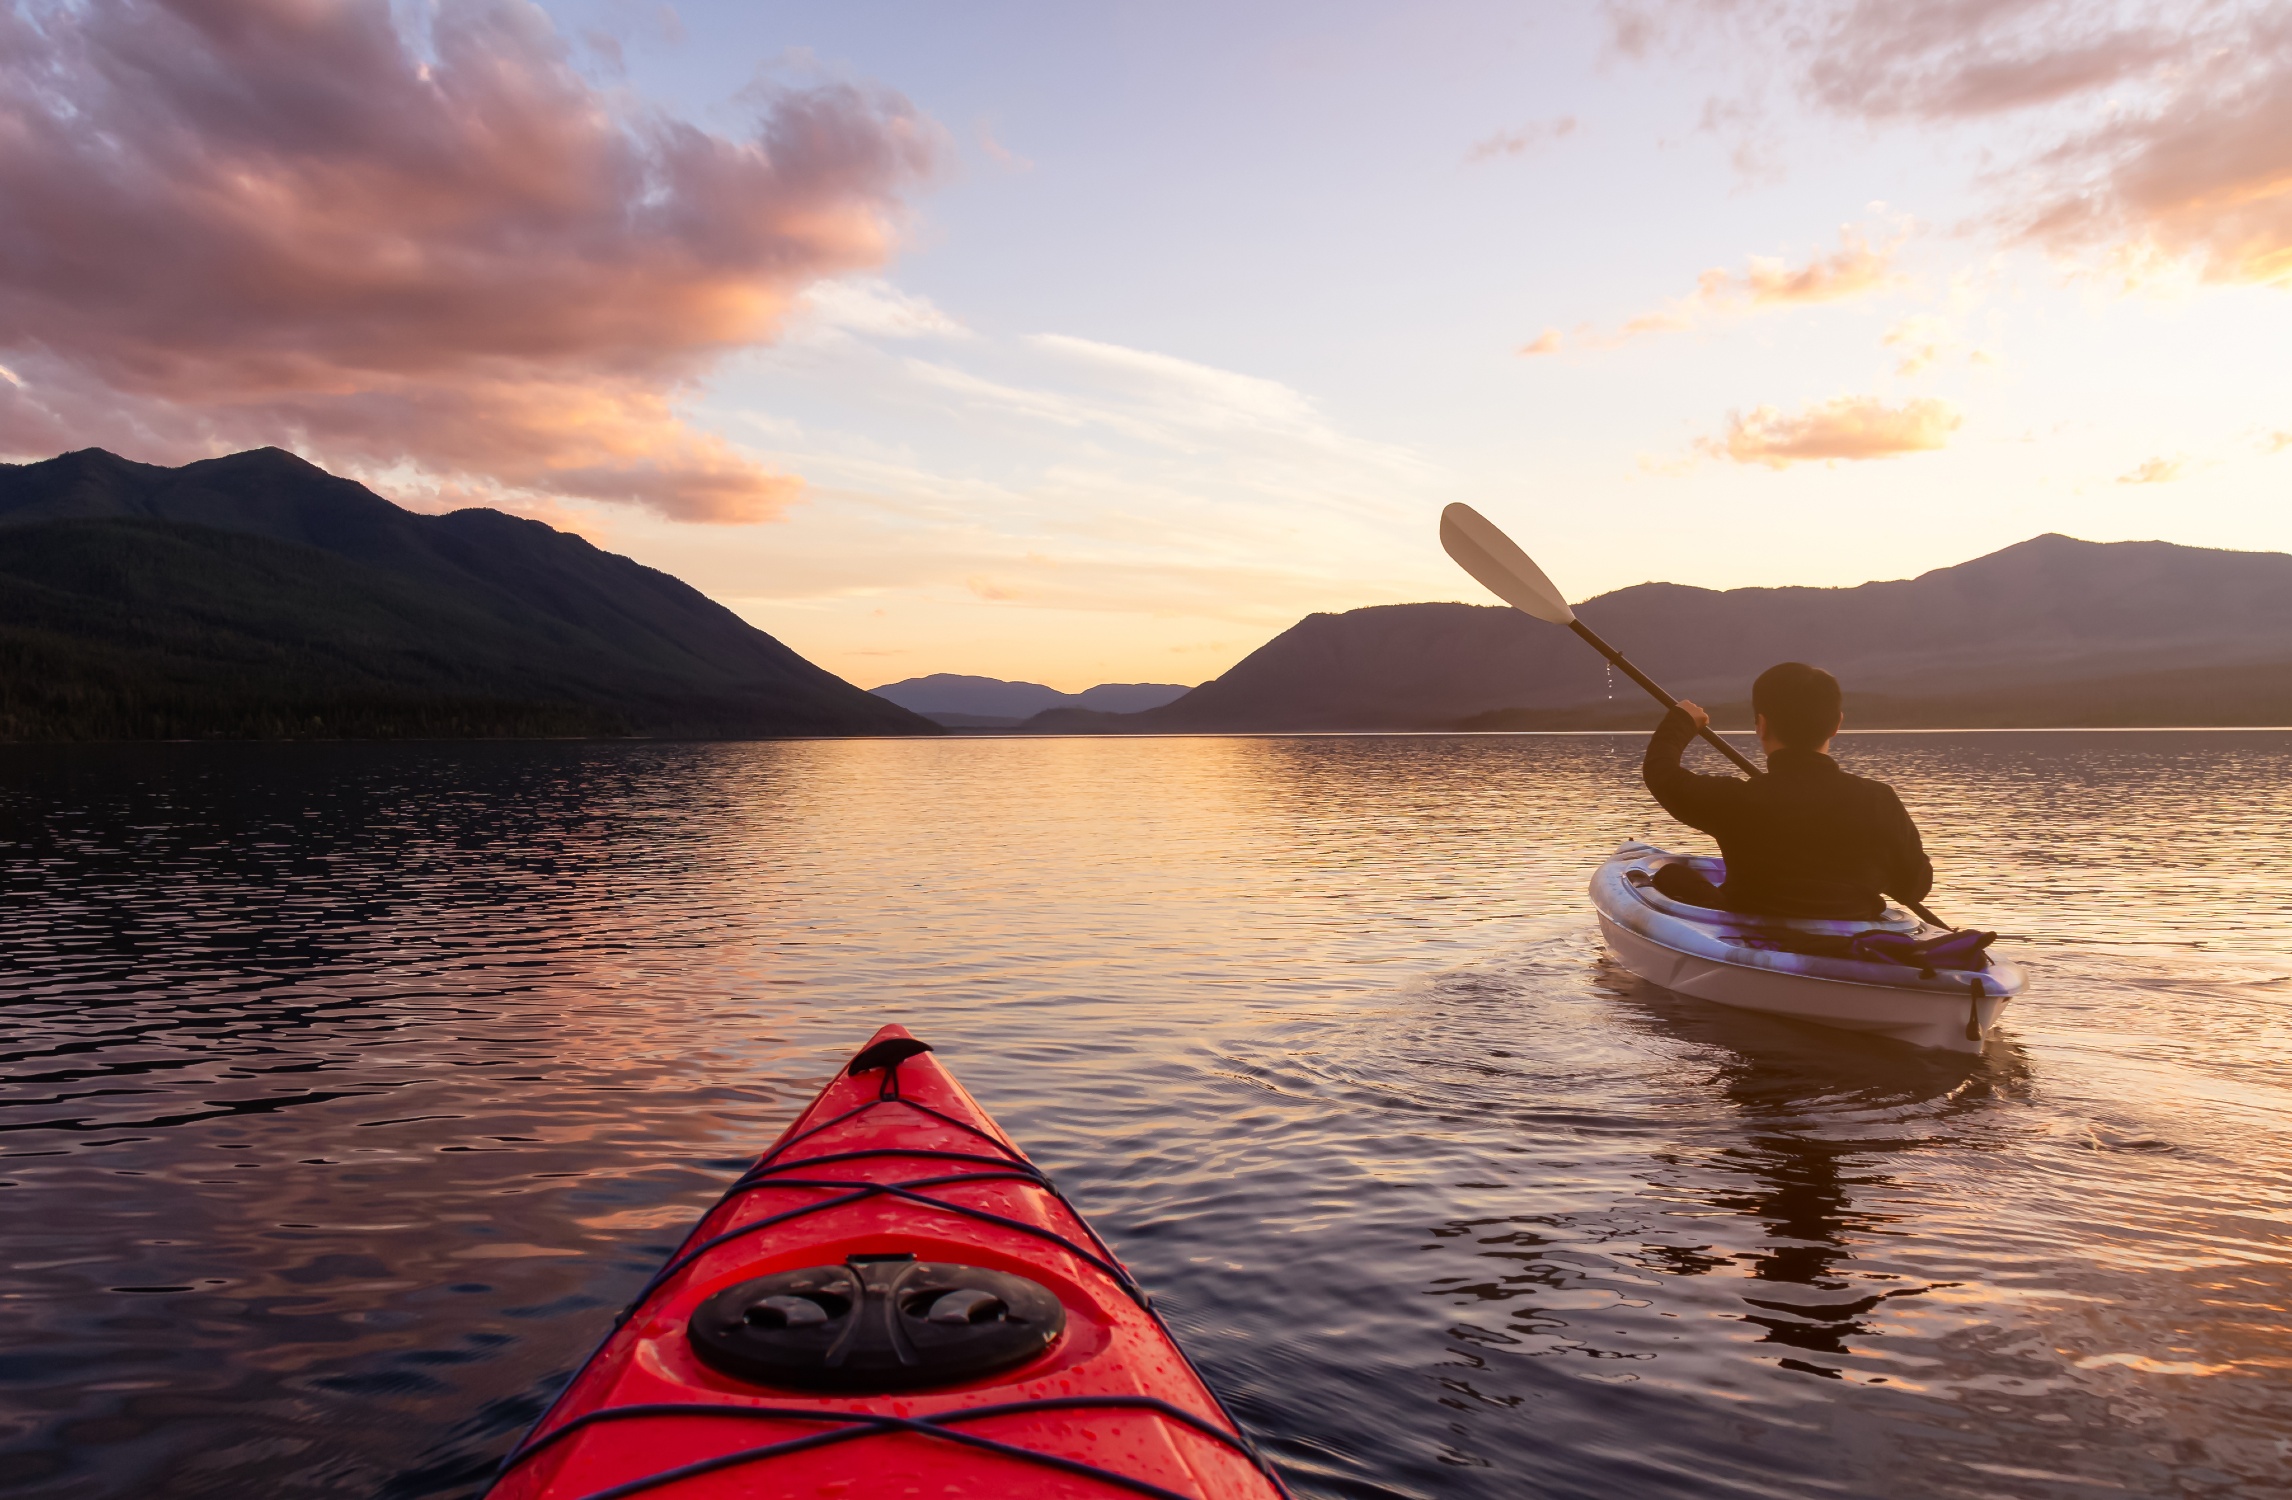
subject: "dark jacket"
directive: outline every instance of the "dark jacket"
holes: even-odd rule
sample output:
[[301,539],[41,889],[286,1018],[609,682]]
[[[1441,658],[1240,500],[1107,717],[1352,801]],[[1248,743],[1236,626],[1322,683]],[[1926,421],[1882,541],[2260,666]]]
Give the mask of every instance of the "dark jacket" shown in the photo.
[[1673,818],[1716,838],[1727,868],[1721,894],[1728,909],[1766,915],[1868,920],[1882,915],[1882,894],[1918,902],[1932,889],[1933,872],[1915,825],[1890,786],[1846,773],[1827,754],[1786,748],[1769,755],[1767,774],[1752,780],[1695,774],[1680,766],[1681,754],[1696,732],[1686,712],[1673,708],[1648,742],[1642,776],[1657,801]]

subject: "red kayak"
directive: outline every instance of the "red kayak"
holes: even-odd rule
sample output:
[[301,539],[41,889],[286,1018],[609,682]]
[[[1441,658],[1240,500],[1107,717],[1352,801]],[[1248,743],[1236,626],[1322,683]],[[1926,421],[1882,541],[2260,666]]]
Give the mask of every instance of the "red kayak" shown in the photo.
[[884,1026],[708,1213],[505,1463],[490,1500],[707,1500],[907,1496],[1092,1500],[1136,1494],[1182,1500],[1271,1500],[1289,1493],[1194,1369],[1115,1254],[920,1042],[899,1026]]

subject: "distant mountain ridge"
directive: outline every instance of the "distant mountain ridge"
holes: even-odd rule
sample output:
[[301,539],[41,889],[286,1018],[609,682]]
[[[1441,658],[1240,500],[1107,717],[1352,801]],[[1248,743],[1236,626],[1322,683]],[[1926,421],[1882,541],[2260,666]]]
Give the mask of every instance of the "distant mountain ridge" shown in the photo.
[[170,468],[133,462],[97,448],[0,470],[0,737],[133,738],[209,734],[592,733],[723,735],[938,733],[937,726],[833,676],[679,580],[534,521],[480,508],[433,516],[409,511],[275,447]]
[[941,673],[907,679],[872,689],[875,694],[950,727],[985,728],[1014,727],[1036,714],[1059,707],[1106,713],[1130,713],[1161,706],[1190,691],[1180,684],[1104,683],[1070,695],[1041,684],[958,674]]
[[[2106,699],[2134,682],[2153,695],[2175,673],[2292,663],[2292,554],[2230,552],[2157,542],[2092,543],[2051,534],[1915,578],[1835,588],[1709,590],[1660,582],[1629,587],[1577,605],[1578,615],[1674,693],[1712,704],[1740,702],[1756,672],[1781,659],[1808,659],[1837,673],[1851,693],[1908,722],[1932,723],[1927,706],[1958,701],[1990,723],[2013,722],[2016,698],[2044,704],[2039,723],[2128,722]],[[1565,630],[1504,607],[1425,602],[1309,616],[1211,682],[1158,709],[1120,716],[1053,710],[1029,722],[1030,730],[1084,732],[1245,732],[1619,725],[1645,719],[1639,692]],[[2242,692],[2226,722],[2292,724],[2292,695]],[[2214,722],[2185,715],[2206,705],[2202,695],[2163,692],[2151,722]]]

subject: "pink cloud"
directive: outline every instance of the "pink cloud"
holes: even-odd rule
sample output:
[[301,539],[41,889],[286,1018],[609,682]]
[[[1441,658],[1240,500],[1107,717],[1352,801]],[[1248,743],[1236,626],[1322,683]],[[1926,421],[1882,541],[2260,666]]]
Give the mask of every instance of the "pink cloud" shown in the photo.
[[2245,58],[2215,57],[2195,71],[2200,78],[2149,115],[2116,118],[2065,142],[2039,165],[2053,180],[2024,222],[2029,235],[2067,249],[2121,244],[2192,260],[2214,281],[2292,284],[2292,17],[2274,38],[2272,67],[2256,71]]
[[1563,346],[1563,336],[1557,328],[1547,328],[1534,339],[1519,348],[1518,353],[1525,356],[1537,356],[1559,352]]
[[1563,116],[1548,122],[1541,122],[1514,130],[1497,132],[1473,144],[1466,153],[1467,163],[1485,162],[1503,156],[1519,156],[1536,146],[1563,139],[1577,131],[1579,121],[1573,116]]
[[2068,255],[2159,256],[2189,261],[2214,281],[2292,284],[2292,13],[2267,3],[2088,5],[2076,0],[1949,0],[1892,6],[1863,0],[1685,0],[1664,10],[1668,30],[1646,9],[1618,14],[1617,49],[1633,57],[1651,51],[1659,34],[1684,39],[1715,28],[1733,33],[1754,58],[1793,57],[1806,97],[1834,114],[1867,121],[1956,124],[2022,113],[2034,127],[1991,174],[2005,202],[1996,219],[2007,232]]
[[418,38],[398,31],[387,0],[95,0],[0,12],[0,355],[21,382],[0,386],[0,449],[29,456],[94,442],[169,461],[247,443],[283,443],[350,470],[412,467],[435,482],[636,504],[682,520],[751,521],[777,514],[800,486],[681,419],[675,406],[724,354],[773,336],[795,298],[816,279],[881,264],[896,245],[903,192],[928,176],[940,152],[936,132],[899,97],[846,85],[780,91],[765,101],[753,135],[734,139],[628,103],[581,78],[543,13],[523,0],[443,0]]
[[1893,407],[1874,397],[1840,397],[1790,415],[1770,406],[1731,415],[1725,432],[1696,445],[1705,455],[1780,469],[1804,461],[1871,460],[1942,448],[1963,420],[1952,407],[1936,399],[1918,399]]
[[1817,99],[1838,112],[1869,118],[1969,118],[2047,105],[2152,72],[2181,54],[2182,42],[2169,25],[2119,25],[2107,11],[2051,0],[1947,0],[1943,3],[1888,7],[1863,4],[1825,7],[1830,13],[1808,33],[1808,81]]

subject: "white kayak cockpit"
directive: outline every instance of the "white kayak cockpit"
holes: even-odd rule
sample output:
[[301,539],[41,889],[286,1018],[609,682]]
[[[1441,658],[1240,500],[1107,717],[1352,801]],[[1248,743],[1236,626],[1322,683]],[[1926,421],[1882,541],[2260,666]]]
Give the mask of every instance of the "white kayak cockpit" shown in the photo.
[[2025,987],[2019,966],[1988,955],[1976,967],[1923,969],[1849,954],[1847,947],[1856,935],[1876,931],[1912,935],[1943,934],[1890,905],[1876,921],[1838,921],[1749,915],[1683,903],[1655,889],[1655,874],[1662,866],[1683,860],[1715,885],[1724,877],[1723,863],[1715,858],[1680,855],[1637,841],[1623,845],[1594,875],[1589,889],[1603,933],[1626,968],[1645,980],[1696,998],[1955,1051],[1976,1051],[2007,1000]]

